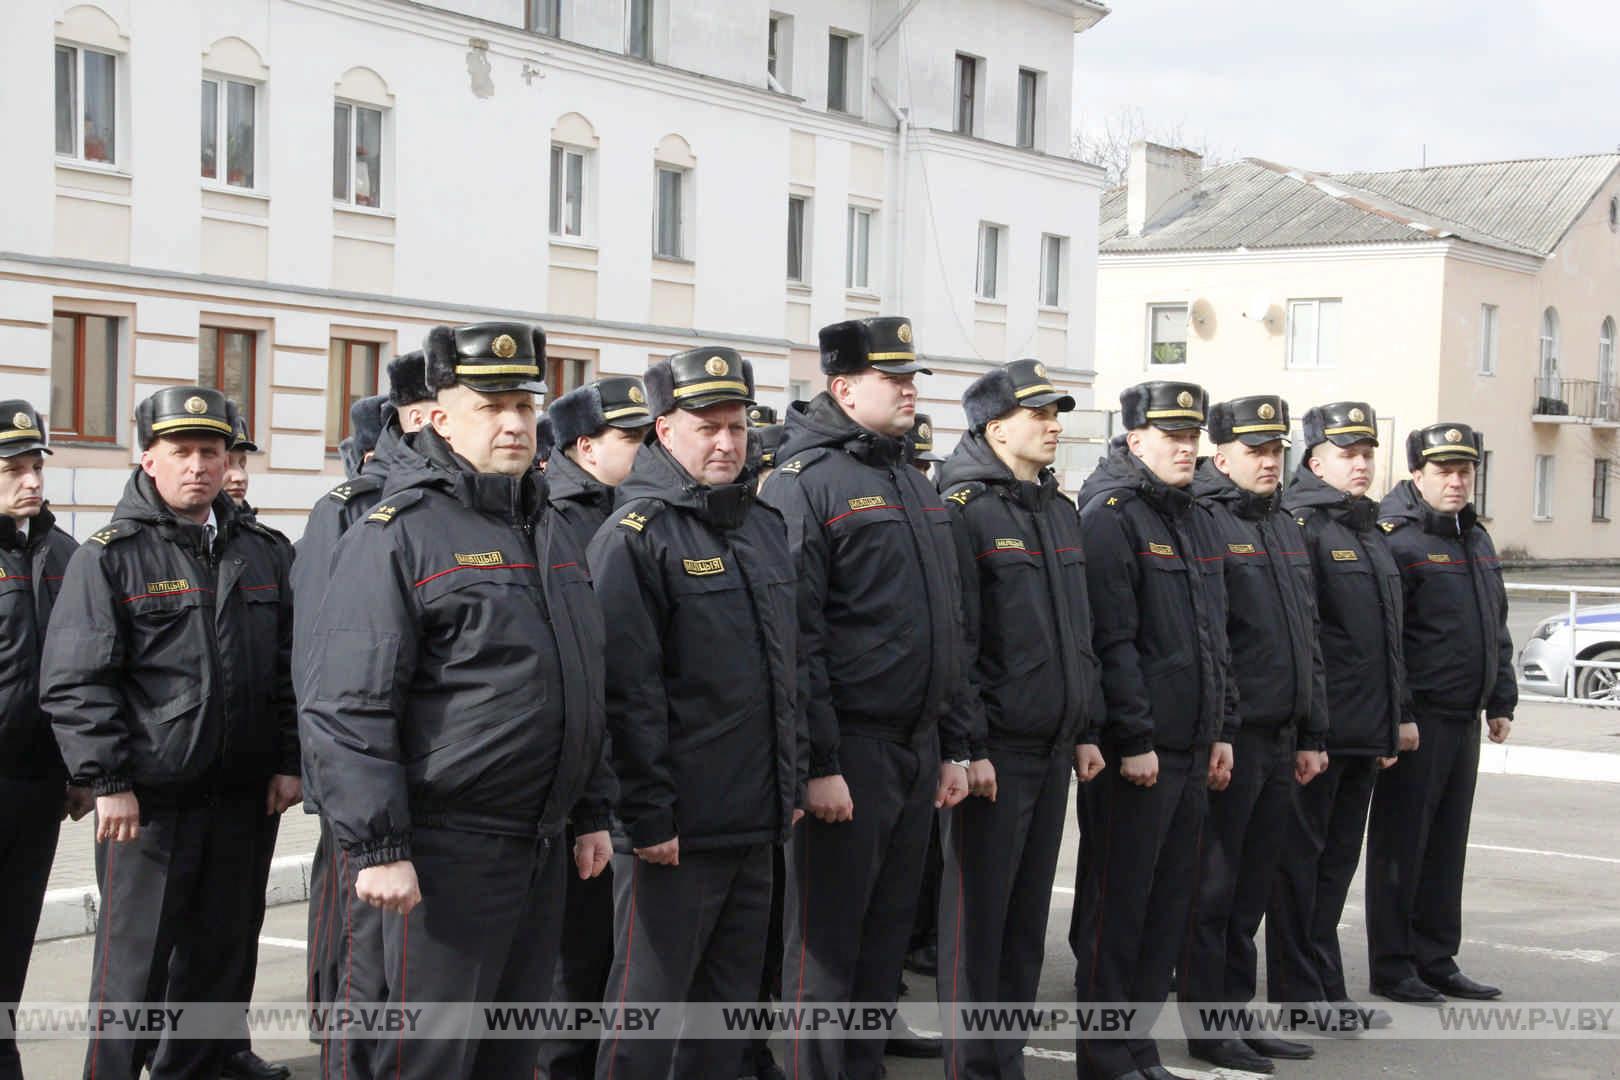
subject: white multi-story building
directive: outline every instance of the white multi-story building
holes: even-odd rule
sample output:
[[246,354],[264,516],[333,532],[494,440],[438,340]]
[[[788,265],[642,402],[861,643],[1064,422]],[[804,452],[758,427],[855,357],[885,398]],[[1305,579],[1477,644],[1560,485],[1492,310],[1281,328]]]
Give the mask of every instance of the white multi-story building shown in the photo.
[[436,323],[507,317],[537,322],[549,332],[549,385],[560,392],[600,373],[640,373],[650,359],[707,342],[735,345],[754,362],[763,400],[778,406],[819,389],[815,328],[846,317],[905,312],[937,372],[922,391],[943,435],[962,426],[959,392],[985,364],[1033,355],[1089,402],[1100,177],[1068,156],[1073,38],[1108,12],[1084,0],[538,0],[94,0],[11,0],[0,45],[0,142],[8,151],[0,182],[0,397],[25,396],[47,411],[55,448],[50,497],[80,537],[107,519],[129,471],[133,405],[157,386],[198,381],[221,386],[245,405],[258,444],[253,495],[268,520],[298,534],[305,508],[332,484],[349,401],[378,389],[382,366]]

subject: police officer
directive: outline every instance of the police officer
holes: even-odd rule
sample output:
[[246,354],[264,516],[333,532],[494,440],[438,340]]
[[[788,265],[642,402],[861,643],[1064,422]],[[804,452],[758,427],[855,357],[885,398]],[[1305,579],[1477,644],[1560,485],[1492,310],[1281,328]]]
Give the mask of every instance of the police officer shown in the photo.
[[[799,642],[806,670],[799,701],[809,738],[807,820],[794,832],[788,878],[783,987],[796,1003],[894,1000],[917,898],[932,809],[958,803],[967,792],[967,739],[948,707],[960,664],[959,581],[947,510],[923,477],[908,465],[905,440],[915,415],[917,360],[910,321],[896,316],[831,324],[820,331],[821,365],[828,389],[787,415],[788,434],[763,497],[783,512],[798,576]],[[811,1078],[869,1080],[881,1072],[882,1043],[874,1039],[794,1041],[789,1073]]]
[[[254,956],[248,941],[254,910],[258,821],[299,801],[297,730],[291,680],[292,613],[286,562],[276,533],[240,515],[222,489],[233,419],[227,401],[214,389],[180,386],[160,390],[136,407],[141,456],[109,525],[95,533],[73,556],[52,619],[43,662],[42,695],[70,774],[90,785],[96,796],[98,881],[102,903],[92,969],[92,1003],[146,1001],[157,986],[173,1001],[235,1001]],[[218,1075],[229,1047],[221,1040],[165,1039],[158,1048],[118,1034],[92,1034],[85,1075],[135,1080],[150,1054],[152,1077]]]
[[770,405],[756,404],[748,406],[746,414],[748,426],[751,429],[774,426],[781,422],[776,409]]
[[1409,432],[1406,445],[1410,476],[1382,500],[1379,521],[1402,574],[1404,605],[1403,648],[1419,745],[1378,777],[1368,826],[1367,923],[1373,992],[1401,1002],[1437,1002],[1447,996],[1485,1001],[1500,995],[1500,989],[1473,980],[1459,970],[1455,957],[1461,942],[1464,862],[1477,772],[1482,713],[1494,743],[1507,741],[1517,697],[1507,616],[1508,604],[1496,550],[1470,503],[1482,440],[1467,424],[1441,423]]
[[[1306,454],[1282,503],[1302,526],[1314,573],[1329,710],[1328,769],[1310,784],[1296,789],[1292,819],[1266,915],[1267,992],[1271,1001],[1349,1005],[1337,928],[1360,856],[1370,801],[1379,767],[1394,764],[1397,750],[1416,748],[1416,723],[1404,722],[1406,692],[1402,652],[1402,594],[1399,570],[1376,522],[1378,507],[1366,494],[1373,480],[1378,443],[1376,410],[1364,401],[1340,401],[1309,409],[1303,420]],[[1324,1025],[1338,1034],[1354,1034],[1358,1022],[1343,1013],[1344,1023]]]
[[[43,493],[45,458],[50,453],[45,426],[37,410],[23,399],[0,400],[0,811],[7,824],[0,841],[0,941],[0,1009],[14,1006],[21,997],[59,832],[59,819],[70,811],[76,821],[90,809],[89,791],[68,786],[61,756],[39,701],[40,658],[53,605],[77,542],[58,526]],[[21,1080],[23,1074],[13,1038],[0,1035],[0,1079]]]
[[[427,427],[404,439],[383,500],[340,541],[333,577],[346,587],[328,591],[316,622],[308,698],[303,710],[312,777],[341,850],[356,868],[353,903],[380,906],[389,1003],[545,1001],[553,978],[568,858],[558,840],[571,811],[580,834],[572,860],[583,875],[595,874],[608,859],[605,805],[591,816],[575,803],[601,761],[602,626],[577,547],[544,519],[542,482],[532,469],[544,334],[525,325],[499,322],[432,329],[425,344],[427,386],[436,392]],[[378,1054],[397,1076],[447,1078],[528,1076],[539,1048],[528,1040],[461,1039],[379,1041]]]
[[947,1003],[1036,1000],[1053,883],[1066,819],[1071,769],[1088,782],[1104,764],[1096,744],[1100,696],[1079,518],[1051,471],[1061,432],[1060,414],[1074,409],[1074,399],[1052,385],[1042,364],[1026,358],[992,370],[973,381],[962,397],[969,429],[940,470],[940,485],[952,518],[962,576],[966,651],[964,688],[955,705],[967,719],[970,735],[970,798],[941,815],[945,886],[939,908],[938,998],[945,1008],[947,1078],[1021,1078],[1023,1040],[961,1038],[961,1023]]
[[[1224,736],[1235,745],[1231,784],[1209,796],[1209,814],[1200,848],[1200,875],[1184,958],[1178,965],[1179,1001],[1247,1003],[1255,995],[1257,972],[1256,940],[1292,814],[1293,786],[1307,784],[1324,769],[1327,716],[1314,581],[1301,527],[1281,506],[1280,492],[1289,414],[1287,402],[1268,394],[1220,402],[1209,411],[1208,434],[1217,451],[1199,465],[1192,491],[1211,509],[1224,549],[1224,575],[1228,601],[1227,633],[1238,691],[1240,727]],[[1222,1067],[1269,1073],[1272,1057],[1307,1059],[1315,1053],[1309,1044],[1276,1038],[1206,1039],[1189,1038],[1190,1054]]]
[[[648,405],[656,420],[655,437],[639,451],[614,513],[588,548],[592,577],[609,631],[607,705],[612,763],[620,785],[615,810],[615,947],[607,1001],[738,1001],[752,997],[760,981],[771,896],[773,847],[784,843],[798,814],[796,598],[784,524],[779,513],[756,501],[752,479],[744,473],[746,418],[754,393],[752,366],[730,348],[700,348],[652,364],[645,376]],[[736,1041],[621,1039],[609,1030],[597,1062],[597,1077],[735,1077],[743,1050]]]
[[[584,551],[613,508],[615,488],[625,480],[652,420],[641,380],[633,377],[606,377],[560,396],[551,405],[541,427],[551,432],[561,449],[550,456],[546,472],[546,493],[552,527],[566,529],[579,549]],[[553,998],[565,1002],[602,1001],[613,956],[613,877],[611,865],[592,879],[568,875],[562,940]],[[550,1039],[540,1048],[539,1067],[549,1080],[588,1077],[594,1075],[597,1041],[558,1039]],[[571,824],[567,834],[570,846],[576,838]],[[611,790],[601,796],[611,800]]]
[[934,451],[933,426],[929,414],[915,414],[913,427],[907,436],[913,465],[927,477],[932,466],[943,463],[946,459]]
[[536,452],[534,462],[534,470],[541,473],[547,472],[550,460],[556,448],[556,437],[551,417],[542,415],[537,421],[536,436]]
[[[1226,634],[1226,597],[1221,560],[1224,550],[1209,509],[1191,495],[1199,435],[1207,410],[1207,393],[1190,382],[1149,382],[1127,388],[1120,397],[1125,429],[1083,487],[1079,499],[1095,651],[1099,659],[1105,709],[1100,742],[1106,765],[1095,781],[1080,789],[1082,844],[1070,941],[1077,959],[1076,992],[1081,1001],[1162,1003],[1166,998],[1197,875],[1197,843],[1207,810],[1206,787],[1221,790],[1230,780],[1236,715]],[[1076,1071],[1086,1080],[1167,1080],[1154,1040],[1138,1035],[1124,1040],[1081,1039]]]

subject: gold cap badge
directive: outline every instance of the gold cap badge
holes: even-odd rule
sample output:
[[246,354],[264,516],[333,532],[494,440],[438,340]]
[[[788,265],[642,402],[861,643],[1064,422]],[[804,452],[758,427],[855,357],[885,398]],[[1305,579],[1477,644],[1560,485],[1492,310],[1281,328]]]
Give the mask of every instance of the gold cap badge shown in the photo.
[[491,344],[491,349],[495,356],[501,359],[508,359],[516,355],[517,345],[511,335],[503,333],[495,338]]
[[1450,428],[1444,434],[1444,438],[1447,443],[1459,443],[1462,439],[1462,434],[1457,428]]
[[932,436],[931,425],[927,423],[918,424],[917,435],[920,440],[931,441]]
[[207,403],[201,396],[191,396],[185,401],[183,406],[188,413],[195,414],[204,414],[207,410]]
[[1037,363],[1034,367],[1034,373],[1041,378],[1047,377],[1048,372],[1044,365],[1045,364]]
[[1259,419],[1267,421],[1274,419],[1276,416],[1276,409],[1269,403],[1262,403],[1257,410],[1257,415]]
[[705,364],[705,370],[709,375],[718,377],[726,375],[729,371],[729,367],[725,359],[717,355],[709,357]]
[[1348,419],[1353,423],[1361,423],[1365,421],[1366,417],[1365,412],[1358,407],[1354,407],[1348,413]]
[[1178,394],[1176,401],[1179,407],[1184,408],[1188,408],[1192,407],[1194,403],[1194,399],[1190,392],[1184,390]]
[[628,399],[635,404],[643,404],[645,401],[645,395],[639,386],[632,385],[629,389],[628,394]]
[[909,323],[902,323],[898,328],[896,332],[896,336],[901,343],[910,344],[913,339],[913,334],[912,329]]
[[26,413],[18,411],[14,416],[13,421],[14,427],[18,429],[32,429],[34,425],[31,417]]

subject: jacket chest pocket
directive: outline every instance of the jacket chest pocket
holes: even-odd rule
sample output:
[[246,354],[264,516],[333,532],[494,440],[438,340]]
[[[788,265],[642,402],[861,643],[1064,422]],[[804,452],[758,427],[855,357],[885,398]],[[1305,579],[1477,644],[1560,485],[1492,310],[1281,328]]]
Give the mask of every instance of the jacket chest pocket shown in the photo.
[[539,581],[533,564],[503,564],[486,566],[460,566],[430,574],[417,583],[418,597],[425,611],[431,635],[441,650],[456,653],[470,653],[503,646],[516,650],[532,646],[534,634],[533,622],[543,618]]
[[851,499],[845,508],[837,511],[823,523],[834,543],[843,548],[854,548],[875,543],[882,543],[882,537],[889,535],[889,530],[906,527],[906,518],[903,508],[882,497],[872,496],[883,501],[868,504],[866,499]]
[[0,572],[0,601],[0,623],[7,623],[16,618],[33,603],[33,593],[28,579],[23,576],[11,575]]

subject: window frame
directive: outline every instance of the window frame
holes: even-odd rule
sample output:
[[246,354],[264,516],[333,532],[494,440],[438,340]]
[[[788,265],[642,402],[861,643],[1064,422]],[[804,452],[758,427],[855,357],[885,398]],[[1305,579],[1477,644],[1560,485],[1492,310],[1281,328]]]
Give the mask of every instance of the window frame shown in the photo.
[[[1008,231],[1007,225],[985,221],[979,221],[974,293],[975,300],[981,302],[1005,304],[1001,287],[1006,278]],[[989,275],[986,274],[987,254],[987,241],[994,236],[994,251]],[[987,280],[991,288],[987,291],[985,287]]]
[[[53,329],[55,319],[69,319],[74,325],[73,363],[74,369],[71,428],[58,427],[59,414],[54,409],[48,414],[46,426],[53,440],[59,436],[62,442],[104,445],[116,445],[118,432],[119,396],[122,384],[119,372],[120,317],[92,312],[52,310]],[[83,431],[85,414],[86,327],[89,319],[105,319],[110,325],[112,341],[110,362],[109,395],[112,405],[111,430],[105,435],[88,434]],[[53,388],[55,381],[55,356],[53,347],[51,373]]]
[[1609,422],[1618,419],[1616,405],[1616,359],[1617,331],[1616,320],[1611,316],[1605,316],[1600,326],[1598,363],[1597,368],[1598,418]]
[[[525,0],[524,11],[525,29],[531,32],[559,39],[562,35],[562,0]],[[551,22],[549,29],[541,24]]]
[[1472,501],[1478,518],[1486,519],[1490,517],[1489,503],[1490,489],[1489,483],[1494,452],[1490,450],[1483,450],[1476,466]]
[[[214,132],[215,144],[215,176],[200,172],[200,179],[206,184],[224,189],[253,192],[260,190],[260,118],[263,84],[259,82],[204,69],[199,82],[211,83],[213,87],[215,114]],[[229,89],[232,84],[247,88],[252,94],[250,153],[251,182],[244,184],[234,183],[229,180],[230,162],[229,137]]]
[[[330,454],[339,453],[341,442],[351,434],[350,427],[348,389],[352,381],[353,346],[363,346],[371,357],[369,391],[360,397],[376,395],[382,382],[381,371],[384,343],[370,339],[335,336],[329,339],[327,394],[337,393],[339,397],[337,413],[338,425],[337,440],[326,444],[326,452]],[[341,381],[336,385],[331,385],[331,347],[339,343],[343,345],[343,358],[341,370]],[[332,432],[328,429],[323,431],[323,438],[329,438]]]
[[[62,105],[56,98],[56,83],[55,62],[58,50],[67,50],[73,57],[72,86],[68,112],[71,124],[72,151],[67,153],[55,148],[55,158],[97,168],[119,169],[124,140],[120,129],[123,118],[122,62],[124,54],[108,49],[58,39],[53,42],[53,147],[55,122]],[[112,141],[111,152],[104,158],[90,156],[86,153],[85,96],[86,66],[82,59],[86,53],[108,57],[112,66],[110,77],[112,114],[108,123]]]
[[768,17],[767,44],[767,74],[781,92],[791,93],[793,82],[793,50],[795,35],[795,20],[791,14],[772,10]]
[[[390,122],[392,109],[341,97],[333,97],[335,126],[337,108],[349,109],[347,123],[346,184],[344,196],[333,193],[333,204],[342,209],[374,212],[387,210],[386,200],[377,195],[370,204],[357,201],[355,180],[359,172],[357,162],[357,144],[359,137],[359,112],[363,110],[375,113],[379,116],[377,129],[378,147],[378,188],[384,191],[391,189],[391,179],[388,168],[388,149],[391,137]],[[334,152],[336,134],[334,130]],[[336,166],[334,162],[334,179]]]
[[[199,327],[199,385],[208,386],[225,393],[224,371],[227,335],[239,335],[247,339],[247,368],[243,382],[248,400],[235,402],[246,421],[251,440],[256,424],[259,332],[253,330],[234,327],[205,324]],[[202,361],[202,339],[205,332],[214,332],[213,382],[203,381],[204,367]]]
[[[563,394],[582,387],[591,381],[590,361],[586,358],[548,351],[545,363],[546,399],[548,403],[553,402]],[[569,376],[577,373],[578,379]]]
[[1602,523],[1610,522],[1610,475],[1612,471],[1612,458],[1594,458],[1592,521]]
[[[850,87],[852,66],[850,53],[853,47],[854,36],[830,28],[828,35],[827,110],[847,115],[854,115],[854,111],[850,106]],[[842,74],[840,79],[835,82],[833,74],[833,55],[835,51],[841,51]],[[831,43],[836,40],[842,42],[841,50],[835,50]],[[838,103],[834,104],[834,86],[838,89]]]
[[1172,341],[1159,342],[1155,341],[1157,316],[1162,312],[1178,311],[1182,314],[1185,325],[1190,328],[1190,303],[1183,301],[1171,301],[1167,302],[1149,302],[1147,306],[1147,337],[1146,370],[1150,371],[1165,368],[1184,368],[1188,362],[1188,348],[1187,331],[1184,331],[1183,339],[1179,343],[1181,347],[1181,356],[1180,360],[1156,361],[1154,357],[1156,348],[1159,344],[1170,345],[1179,344]]
[[[1015,116],[1014,145],[1020,148],[1035,149],[1040,140],[1042,73],[1034,69],[1019,67],[1017,77],[1017,92],[1015,102]],[[1026,103],[1026,85],[1029,91]],[[1028,129],[1026,136],[1026,118]]]
[[953,133],[973,137],[978,134],[980,111],[980,86],[983,69],[982,59],[970,53],[955,52],[953,71]]
[[[552,239],[583,242],[590,232],[587,196],[590,187],[591,151],[586,148],[552,140],[549,153],[548,234]],[[568,231],[568,202],[569,158],[577,158],[579,162],[575,231]]]
[[1553,494],[1556,481],[1556,456],[1551,454],[1536,454],[1533,461],[1532,510],[1532,520],[1540,522],[1554,520]]
[[[1286,302],[1285,349],[1285,362],[1288,370],[1316,371],[1338,370],[1337,355],[1333,364],[1323,364],[1322,359],[1322,323],[1321,312],[1324,304],[1337,305],[1340,332],[1344,326],[1343,305],[1343,296],[1289,298]],[[1296,308],[1308,306],[1312,309],[1313,325],[1312,362],[1308,364],[1299,362],[1294,345],[1296,318]],[[1336,344],[1342,348],[1342,340]]]
[[[692,261],[689,228],[689,201],[691,197],[688,182],[692,169],[664,162],[656,162],[653,207],[653,258],[680,261]],[[677,178],[674,205],[676,214],[675,229],[675,241],[676,249],[673,253],[665,250],[662,246],[664,226],[664,205],[662,176],[665,172]]]
[[[846,221],[846,291],[871,294],[876,291],[872,284],[873,245],[872,241],[877,211],[870,207],[852,204],[847,208]],[[857,234],[864,242],[861,247],[862,280],[856,281],[856,266]],[[857,223],[861,223],[861,228],[857,229]]]
[[[1039,307],[1055,311],[1066,311],[1068,307],[1066,261],[1070,238],[1056,234],[1042,233],[1040,256]],[[1054,247],[1056,251],[1056,265],[1052,265],[1050,252]],[[1052,280],[1054,269],[1056,281]]]
[[[788,196],[787,225],[787,248],[786,279],[789,284],[802,286],[810,283],[811,200],[810,196],[790,192]],[[797,239],[798,273],[794,273],[793,258]],[[794,206],[796,202],[799,207],[796,238],[795,233]]]
[[1538,378],[1545,391],[1541,396],[1556,398],[1561,396],[1559,386],[1555,385],[1561,381],[1561,359],[1560,354],[1561,322],[1555,307],[1549,306],[1543,310],[1539,326]]
[[1481,303],[1479,352],[1477,374],[1486,377],[1495,377],[1498,369],[1500,340],[1500,312],[1499,305],[1488,303]]
[[[654,61],[653,48],[655,9],[655,0],[626,0],[625,14],[625,56],[650,62]],[[643,24],[639,38],[636,33],[636,20],[638,11],[641,15]]]

